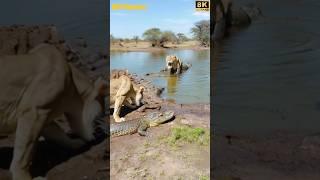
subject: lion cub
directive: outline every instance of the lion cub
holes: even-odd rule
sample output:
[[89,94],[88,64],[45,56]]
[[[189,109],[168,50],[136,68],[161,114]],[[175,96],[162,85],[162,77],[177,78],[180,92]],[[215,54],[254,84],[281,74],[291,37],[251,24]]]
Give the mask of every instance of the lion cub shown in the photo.
[[183,63],[177,56],[173,55],[168,55],[166,58],[166,67],[164,71],[169,71],[170,74],[179,74],[186,70],[190,67],[191,67],[191,64],[185,64],[187,65],[183,64]]
[[133,84],[131,80],[128,76],[124,75],[122,75],[119,77],[110,79],[110,106],[114,106],[114,110],[113,115],[115,122],[118,122],[125,121],[125,118],[120,118],[120,110],[123,104],[124,105],[133,109],[141,105],[142,104],[144,87],[140,86],[139,88],[135,89]]

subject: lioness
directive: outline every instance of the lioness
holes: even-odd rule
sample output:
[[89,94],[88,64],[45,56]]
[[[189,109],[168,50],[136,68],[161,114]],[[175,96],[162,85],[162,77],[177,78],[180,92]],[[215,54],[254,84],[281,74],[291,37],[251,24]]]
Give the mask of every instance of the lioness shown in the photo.
[[114,106],[114,110],[113,115],[115,122],[118,122],[125,121],[125,118],[120,118],[120,116],[119,116],[122,105],[126,105],[128,107],[133,109],[141,105],[142,104],[144,87],[140,85],[140,87],[135,89],[131,80],[127,75],[122,75],[118,78],[111,78],[110,81],[110,106]]
[[188,64],[184,65],[183,63],[177,56],[173,55],[168,55],[166,58],[166,67],[164,71],[169,71],[170,74],[178,74],[182,73],[182,71],[186,70],[192,65]]
[[[99,114],[104,113],[104,97],[107,83],[99,79],[93,84],[85,74],[81,72],[71,64],[67,63],[64,55],[53,45],[43,44],[34,48],[27,54],[22,55],[4,56],[0,56],[0,135],[8,135],[15,132],[14,152],[10,170],[12,174],[13,180],[30,180],[32,179],[29,169],[32,163],[32,159],[35,146],[39,137],[42,136],[49,140],[53,141],[72,148],[77,148],[94,139],[95,121]],[[80,138],[69,138],[54,120],[63,114],[66,116],[68,122],[74,134]]]

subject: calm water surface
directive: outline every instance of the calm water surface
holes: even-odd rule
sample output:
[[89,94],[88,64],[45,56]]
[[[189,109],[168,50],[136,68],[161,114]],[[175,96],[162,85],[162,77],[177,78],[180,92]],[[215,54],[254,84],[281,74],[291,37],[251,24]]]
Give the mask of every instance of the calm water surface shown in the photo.
[[[215,123],[217,128],[225,131],[258,132],[273,132],[269,130],[283,129],[298,132],[320,132],[320,35],[320,28],[319,17],[320,1],[314,0],[295,0],[261,1],[255,1],[262,11],[265,16],[247,28],[234,34],[229,38],[218,48],[214,49],[214,63],[211,65],[216,69],[215,74],[215,81],[214,114]],[[238,3],[246,2],[242,0]]]
[[192,50],[167,50],[169,51],[157,52],[124,52],[111,53],[110,62],[111,69],[128,69],[132,73],[136,73],[142,77],[147,73],[156,73],[165,67],[165,59],[167,55],[174,54],[183,60],[183,62],[192,64],[191,68],[179,76],[172,76],[166,75],[147,77],[144,78],[151,80],[157,86],[166,88],[162,96],[167,99],[172,99],[179,103],[209,103],[210,91],[210,54],[209,50],[194,51]]

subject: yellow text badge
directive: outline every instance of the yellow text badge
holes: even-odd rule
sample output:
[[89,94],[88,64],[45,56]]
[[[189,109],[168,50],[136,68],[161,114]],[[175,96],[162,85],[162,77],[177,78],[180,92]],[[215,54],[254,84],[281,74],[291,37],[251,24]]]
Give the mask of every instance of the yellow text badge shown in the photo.
[[146,10],[147,8],[147,6],[142,4],[112,4],[112,10]]

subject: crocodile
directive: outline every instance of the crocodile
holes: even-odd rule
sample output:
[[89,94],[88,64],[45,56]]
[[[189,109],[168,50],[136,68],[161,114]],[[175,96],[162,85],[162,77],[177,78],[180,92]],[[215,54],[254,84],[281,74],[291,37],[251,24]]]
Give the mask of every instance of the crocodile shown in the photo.
[[145,136],[147,135],[147,131],[146,130],[150,127],[152,127],[157,126],[170,120],[174,117],[174,112],[172,111],[166,111],[164,112],[153,112],[146,115],[140,118],[135,119],[116,123],[110,124],[110,133],[111,137],[121,136],[131,134],[137,133],[138,132],[140,136]]

